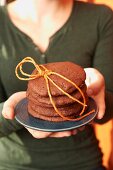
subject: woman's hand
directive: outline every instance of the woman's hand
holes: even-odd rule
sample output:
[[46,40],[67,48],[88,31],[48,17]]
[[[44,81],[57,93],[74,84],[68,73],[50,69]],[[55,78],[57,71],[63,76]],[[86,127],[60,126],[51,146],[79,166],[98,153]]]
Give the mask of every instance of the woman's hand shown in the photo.
[[19,101],[20,101],[24,98],[26,97],[26,92],[24,91],[20,92],[15,93],[9,97],[7,101],[5,101],[2,112],[3,116],[7,119],[13,119],[15,116],[14,110],[16,105],[17,105]]
[[[14,119],[15,116],[14,109],[18,102],[22,100],[22,99],[26,97],[26,92],[18,92],[16,93],[9,97],[9,98],[4,104],[2,112],[3,116],[7,119]],[[35,138],[41,138],[52,137],[56,137],[61,138],[59,137],[64,137],[72,135],[74,135],[78,132],[77,131],[76,129],[71,131],[57,132],[46,132],[35,130],[28,128],[26,128],[32,135]],[[82,129],[83,128],[79,129],[82,130]]]
[[105,110],[105,83],[103,75],[96,69],[92,68],[85,68],[86,76],[86,84],[88,88],[87,91],[88,96],[92,97],[96,102],[99,109],[98,115],[97,118],[100,119],[104,116]]

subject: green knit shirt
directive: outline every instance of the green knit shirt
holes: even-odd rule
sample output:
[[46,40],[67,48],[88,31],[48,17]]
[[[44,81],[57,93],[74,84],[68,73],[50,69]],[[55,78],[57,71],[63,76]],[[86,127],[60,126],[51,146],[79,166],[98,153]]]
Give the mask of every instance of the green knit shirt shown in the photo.
[[[106,84],[106,112],[104,117],[101,121],[96,120],[97,122],[102,123],[113,117],[113,13],[111,9],[103,5],[97,5],[76,1],[75,1],[72,12],[68,20],[61,29],[58,30],[50,39],[49,45],[45,53],[42,53],[38,47],[33,42],[30,37],[29,37],[15,26],[10,19],[7,10],[7,6],[3,7],[0,7],[0,103],[0,112],[4,101],[11,95],[16,92],[26,90],[27,86],[27,82],[18,80],[15,74],[15,67],[21,60],[27,56],[31,56],[38,63],[42,63],[64,61],[70,61],[78,64],[85,68],[88,67],[95,67],[104,75]],[[87,125],[84,131],[80,132],[74,136],[59,138],[54,138],[36,139],[21,125],[15,120],[7,120],[0,114],[0,169],[3,170],[59,170],[92,170],[101,165],[102,159],[102,154],[98,146],[98,142],[96,139],[93,129],[91,125]],[[31,65],[25,67],[26,71],[32,70]]]

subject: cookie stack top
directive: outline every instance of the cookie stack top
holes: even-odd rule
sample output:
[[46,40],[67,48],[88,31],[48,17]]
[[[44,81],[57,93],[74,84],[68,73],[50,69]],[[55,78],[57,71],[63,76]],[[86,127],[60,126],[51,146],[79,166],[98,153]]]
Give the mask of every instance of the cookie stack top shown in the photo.
[[[63,116],[64,117],[62,117],[57,113],[53,107],[53,105],[50,100],[49,93],[48,95],[47,83],[45,80],[44,76],[39,76],[39,77],[32,80],[29,80],[28,85],[27,91],[28,105],[28,112],[33,116],[42,119],[50,121],[63,121],[67,120],[62,118],[67,117],[74,118],[78,117],[83,107],[81,104],[73,100],[67,96],[55,86],[52,82],[48,80],[49,87],[52,98],[54,102],[54,103]],[[75,84],[81,90],[84,95],[87,104],[88,98],[86,92],[87,88],[85,83],[86,75],[84,69],[80,66],[71,62],[55,62],[57,63],[53,63],[43,64],[46,69],[59,74],[65,77]],[[80,92],[74,85],[63,78],[55,74],[50,74],[49,77],[54,83],[64,91],[69,94],[73,97],[82,102],[83,102],[83,97]],[[35,69],[32,74],[33,75],[38,74],[38,73],[37,69]]]

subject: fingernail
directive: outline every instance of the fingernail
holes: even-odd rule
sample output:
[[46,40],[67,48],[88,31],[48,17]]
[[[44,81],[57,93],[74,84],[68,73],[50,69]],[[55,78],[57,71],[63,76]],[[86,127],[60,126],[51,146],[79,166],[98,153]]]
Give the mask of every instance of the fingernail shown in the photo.
[[97,118],[100,119],[102,119],[104,115],[102,114],[98,114]]
[[102,116],[98,116],[98,119],[102,119],[104,117]]

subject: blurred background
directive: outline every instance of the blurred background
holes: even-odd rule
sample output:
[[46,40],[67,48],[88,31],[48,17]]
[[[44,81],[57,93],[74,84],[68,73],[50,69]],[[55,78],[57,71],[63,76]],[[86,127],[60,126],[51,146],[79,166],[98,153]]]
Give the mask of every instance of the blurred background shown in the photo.
[[[95,125],[95,132],[99,141],[100,141],[100,146],[102,150],[104,155],[103,160],[104,165],[107,167],[107,170],[113,170],[113,120],[110,120],[110,121],[106,123],[103,125]],[[81,0],[85,2],[95,3],[99,3],[104,4],[108,6],[112,9],[113,9],[113,0]],[[0,0],[0,5],[2,6],[15,0]]]

